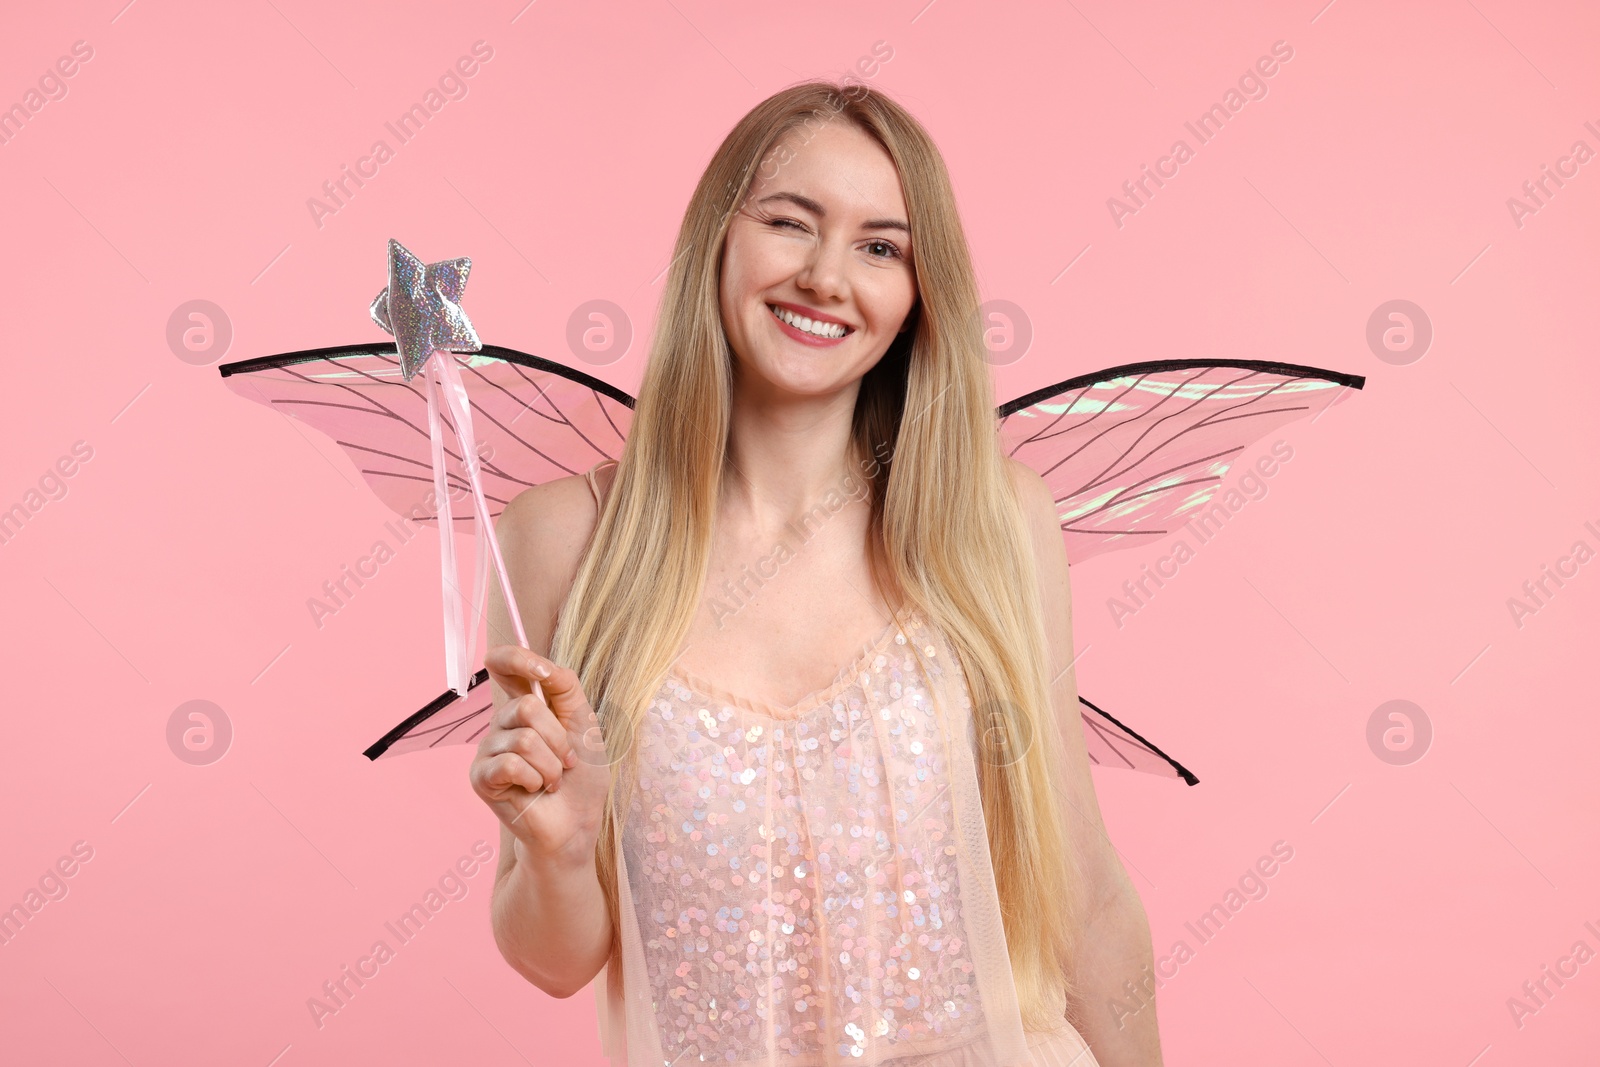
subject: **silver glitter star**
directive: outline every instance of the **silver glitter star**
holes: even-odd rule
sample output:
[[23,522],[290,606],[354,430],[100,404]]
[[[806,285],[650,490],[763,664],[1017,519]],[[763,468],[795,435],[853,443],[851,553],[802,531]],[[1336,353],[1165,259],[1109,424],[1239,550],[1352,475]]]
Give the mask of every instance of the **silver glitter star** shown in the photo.
[[433,351],[478,352],[483,347],[460,302],[472,262],[466,257],[426,264],[391,237],[388,247],[388,285],[376,296],[369,310],[374,321],[395,337],[404,379],[409,382],[422,368]]

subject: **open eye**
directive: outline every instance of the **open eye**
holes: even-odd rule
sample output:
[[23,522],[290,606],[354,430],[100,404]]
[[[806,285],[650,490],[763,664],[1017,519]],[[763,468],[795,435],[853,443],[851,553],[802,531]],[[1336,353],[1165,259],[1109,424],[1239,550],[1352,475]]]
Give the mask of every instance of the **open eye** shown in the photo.
[[881,239],[873,239],[869,242],[869,246],[880,246],[888,250],[887,252],[878,257],[888,259],[901,258],[902,254],[898,247],[891,242]]

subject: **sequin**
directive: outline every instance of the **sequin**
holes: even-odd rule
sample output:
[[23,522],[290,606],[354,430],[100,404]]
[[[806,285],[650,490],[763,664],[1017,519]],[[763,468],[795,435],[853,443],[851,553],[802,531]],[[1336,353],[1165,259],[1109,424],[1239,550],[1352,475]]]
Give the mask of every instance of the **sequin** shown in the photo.
[[[635,764],[620,769],[635,776],[632,802],[623,825],[623,846],[640,947],[664,1063],[821,1063],[864,1057],[871,1062],[933,1054],[991,1039],[970,944],[1002,942],[991,880],[976,899],[983,928],[970,930],[962,883],[974,859],[956,849],[947,714],[959,714],[966,687],[943,635],[914,612],[839,673],[836,682],[785,710],[736,696],[682,672],[670,672],[645,714]],[[970,726],[956,735],[976,754],[976,735]],[[978,1052],[962,1063],[1000,1062]],[[991,877],[982,842],[983,878]],[[964,785],[975,796],[975,776]]]

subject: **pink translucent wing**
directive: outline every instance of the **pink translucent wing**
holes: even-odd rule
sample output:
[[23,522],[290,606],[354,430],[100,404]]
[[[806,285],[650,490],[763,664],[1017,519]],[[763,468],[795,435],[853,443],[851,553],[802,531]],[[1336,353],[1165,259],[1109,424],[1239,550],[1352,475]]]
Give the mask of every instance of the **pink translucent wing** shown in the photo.
[[447,690],[401,722],[362,753],[372,760],[457,744],[475,744],[489,725],[492,708],[492,689],[487,683],[488,671],[480,668],[471,680],[466,697],[460,697],[452,690]]
[[1076,563],[1107,551],[1155,542],[1184,525],[1214,494],[1233,463],[1247,447],[1286,422],[1317,415],[1364,385],[1364,377],[1297,365],[1256,361],[1171,360],[1132,364],[1090,374],[1035,391],[999,407],[999,432],[1004,452],[1036,469],[1053,490],[1069,558]]
[[[340,445],[378,497],[393,511],[421,523],[436,523],[424,375],[404,381],[393,342],[313,350],[222,365],[219,370],[232,391],[313,425]],[[472,406],[472,424],[482,462],[484,494],[493,519],[520,490],[560,477],[583,472],[601,460],[618,458],[632,417],[632,396],[568,366],[499,346],[485,345],[481,352],[455,356]],[[470,523],[474,510],[448,409],[441,405],[448,482],[452,489],[452,519]]]
[[1089,758],[1096,765],[1136,770],[1167,777],[1180,778],[1191,786],[1197,784],[1198,778],[1189,770],[1146,739],[1094,704],[1080,696],[1080,711]]

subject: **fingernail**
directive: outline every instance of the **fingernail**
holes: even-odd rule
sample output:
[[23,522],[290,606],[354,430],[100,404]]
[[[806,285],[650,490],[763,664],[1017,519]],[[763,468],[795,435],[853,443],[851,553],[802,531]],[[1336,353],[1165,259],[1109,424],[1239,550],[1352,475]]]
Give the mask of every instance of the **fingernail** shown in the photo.
[[547,678],[550,674],[549,668],[542,663],[535,663],[533,669],[535,674],[541,678]]

